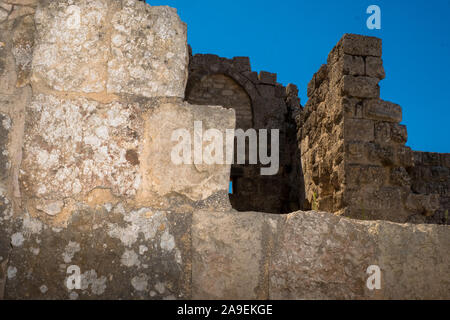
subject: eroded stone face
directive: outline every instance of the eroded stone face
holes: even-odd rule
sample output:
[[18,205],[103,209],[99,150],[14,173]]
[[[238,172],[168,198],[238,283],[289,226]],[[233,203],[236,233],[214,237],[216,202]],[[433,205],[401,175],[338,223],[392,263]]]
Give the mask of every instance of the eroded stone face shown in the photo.
[[36,12],[35,19],[37,32],[36,37],[36,47],[33,59],[33,81],[43,81],[46,86],[59,91],[72,91],[89,93],[106,91],[106,67],[109,54],[108,23],[111,17],[108,16],[111,0],[82,0],[75,2],[68,0],[60,1],[46,1],[39,4]]
[[[235,115],[233,110],[220,107],[200,106],[193,106],[186,103],[163,103],[158,107],[149,111],[146,117],[144,138],[141,142],[143,146],[141,169],[142,183],[137,196],[138,201],[145,201],[149,194],[155,194],[160,197],[164,197],[174,193],[184,196],[193,201],[204,200],[219,192],[227,192],[229,185],[230,165],[224,164],[217,164],[209,165],[204,163],[200,164],[175,164],[172,160],[172,153],[181,140],[173,138],[177,130],[186,130],[190,137],[192,143],[190,147],[193,155],[194,149],[194,122],[202,122],[202,135],[209,129],[215,129],[222,133],[224,143],[227,129],[235,130]],[[210,143],[203,141],[202,149],[203,152]],[[225,143],[223,154],[226,154]]]
[[[105,206],[94,211],[88,210],[74,214],[66,229],[53,228],[26,214],[18,223],[17,234],[21,236],[21,245],[16,247],[10,255],[8,267],[10,277],[7,282],[5,297],[9,299],[84,299],[190,299],[190,234],[191,214],[177,214],[145,208],[134,210],[125,208],[122,204],[110,207]],[[72,277],[79,269],[80,287],[72,287],[66,284],[75,284]]]
[[310,212],[293,214],[288,217],[273,258],[271,268],[270,289],[271,299],[355,299],[364,297],[366,290],[366,268],[377,263],[376,254],[376,241],[364,223],[343,219],[326,214]]
[[269,289],[267,285],[269,278],[267,271],[270,264],[270,256],[276,234],[284,218],[280,216],[252,213],[246,213],[228,212],[224,213],[210,212],[196,212],[193,216],[192,234],[193,248],[193,299],[268,299]]
[[[448,296],[449,281],[447,276],[449,269],[448,255],[442,255],[450,246],[448,226],[403,225],[382,221],[364,222],[337,217],[329,214],[312,212],[297,212],[288,216],[274,251],[270,273],[270,299],[441,299]],[[371,275],[366,272],[370,266],[379,266],[381,273],[381,290],[370,291],[367,286],[367,281]]]
[[[35,96],[28,110],[27,122],[21,180],[24,191],[29,195],[49,200],[58,200],[82,196],[96,188],[107,188],[112,190],[114,194],[124,196],[133,196],[140,185],[141,179],[137,161],[140,149],[141,124],[138,115],[140,111],[138,105],[115,102],[104,105],[84,98],[74,99],[62,99],[55,96],[41,94]],[[136,159],[130,157],[130,153],[135,155]]]
[[108,92],[133,94],[148,97],[179,97],[183,98],[187,80],[187,67],[188,61],[187,34],[186,25],[180,20],[175,9],[167,7],[151,7],[142,2],[131,0],[125,0],[123,4],[123,9],[115,13],[112,18],[111,45],[111,58],[108,63],[108,81],[107,86]]
[[110,0],[82,0],[75,3],[68,0],[62,1],[47,1],[39,5],[36,13],[37,43],[33,61],[33,78],[35,82],[43,81],[45,85],[55,90],[89,93],[97,93],[104,92],[122,94],[131,94],[149,97],[184,97],[187,75],[188,54],[186,26],[177,15],[176,10],[168,7],[152,7],[142,2],[131,0],[114,1]]

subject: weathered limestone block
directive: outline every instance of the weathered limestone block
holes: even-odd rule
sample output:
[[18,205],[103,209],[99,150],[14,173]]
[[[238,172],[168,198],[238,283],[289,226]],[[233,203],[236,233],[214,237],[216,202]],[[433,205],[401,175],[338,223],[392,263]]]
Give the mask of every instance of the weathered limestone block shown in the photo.
[[[450,270],[450,259],[447,253],[450,247],[450,235],[448,227],[416,225],[400,225],[388,222],[361,222],[322,213],[309,212],[307,213],[300,212],[289,215],[275,249],[270,270],[270,299],[448,299],[450,284],[448,277]],[[372,264],[381,268],[381,290],[369,291],[366,285],[369,275],[365,272]]]
[[348,75],[357,76],[364,76],[365,74],[365,68],[364,61],[363,57],[357,56],[353,56],[345,54],[342,58],[342,69],[338,71],[344,74]]
[[67,198],[83,197],[89,192],[96,188],[109,188],[116,196],[131,196],[135,195],[141,180],[138,166],[142,145],[138,138],[142,136],[142,121],[140,115],[140,108],[138,104],[125,104],[118,102],[103,104],[83,98],[73,99],[65,99],[50,95],[40,94],[33,98],[31,105],[27,109],[27,120],[25,136],[24,155],[22,166],[21,182],[23,190],[29,197],[36,197],[48,200],[61,200]]
[[[74,214],[66,228],[51,227],[32,217],[25,215],[21,220],[20,226],[8,241],[13,247],[8,261],[5,299],[80,299],[84,300],[99,299],[189,299],[191,295],[190,290],[191,268],[191,243],[190,236],[191,214],[177,214],[145,208],[134,210],[126,209],[121,203],[115,206],[108,204],[95,210],[85,209]],[[69,277],[74,275],[73,265],[80,271],[80,287],[67,286],[67,282],[76,285]]]
[[365,273],[367,267],[376,263],[376,241],[363,223],[340,218],[327,214],[312,212],[307,213],[299,212],[288,216],[275,249],[270,269],[270,299],[355,299],[365,297],[367,289],[365,284],[367,277]]
[[374,123],[372,120],[358,119],[346,119],[345,122],[345,138],[347,142],[353,141],[357,141],[370,142],[374,140]]
[[[190,105],[186,103],[161,103],[158,107],[149,110],[145,117],[144,138],[140,142],[143,147],[141,158],[140,172],[142,179],[142,183],[137,195],[137,201],[144,203],[151,198],[168,197],[172,194],[177,194],[183,196],[192,201],[201,201],[221,192],[226,198],[229,186],[230,166],[225,163],[226,155],[226,130],[235,130],[235,113],[233,109],[227,109],[220,107]],[[219,136],[223,149],[215,150],[219,162],[215,162],[209,165],[205,156],[214,153],[207,150],[212,141],[208,142],[205,135],[209,129],[213,129]],[[195,148],[201,148],[199,155],[204,159],[196,159]],[[183,138],[175,133],[183,133],[188,136]],[[188,162],[176,163],[179,159],[183,162],[186,158]],[[180,150],[181,145],[188,147]],[[212,139],[216,142],[216,136]]]
[[367,77],[358,76],[358,77],[346,75],[342,79],[340,86],[341,86],[341,91],[342,95],[348,95],[353,97],[362,98],[379,98],[380,94],[380,88],[378,84],[379,79]]
[[383,185],[385,180],[385,168],[377,166],[369,166],[349,165],[346,170],[347,175],[346,176],[346,182],[348,186],[353,187],[361,187],[365,185]]
[[406,168],[409,168],[414,166],[414,155],[412,149],[408,147],[404,146],[399,146],[401,147],[398,147],[395,153],[395,163],[400,166],[402,166]]
[[369,119],[378,120],[396,123],[400,123],[402,120],[402,109],[399,105],[389,102],[378,99],[372,99],[364,101],[364,116]]
[[367,76],[377,78],[381,80],[385,78],[385,71],[383,65],[383,61],[381,58],[368,56],[365,60],[365,71]]
[[61,1],[47,1],[38,6],[36,14],[37,40],[36,49],[33,61],[33,78],[35,82],[43,81],[45,85],[55,90],[94,93],[104,92],[122,94],[133,94],[148,97],[183,97],[187,79],[188,52],[187,43],[186,26],[176,14],[176,10],[168,7],[152,7],[142,2],[131,0],[99,0],[93,1],[81,0],[74,3],[68,0]]
[[258,76],[259,81],[264,84],[275,85],[277,80],[277,74],[264,71],[261,71]]
[[69,0],[45,1],[40,2],[35,15],[36,29],[36,45],[33,60],[33,70],[32,81],[37,82],[42,81],[44,85],[59,91],[68,91],[90,93],[98,93],[106,90],[106,68],[110,49],[109,36],[109,23],[111,19],[109,12],[111,0],[81,0],[74,3]]
[[187,27],[178,17],[176,9],[165,7],[150,7],[144,3],[132,0],[124,0],[122,10],[114,14],[112,18],[111,51],[112,56],[108,64],[108,79],[107,88],[110,93],[124,93],[140,95],[147,97],[184,97],[187,79],[189,54],[187,44]]
[[386,222],[374,222],[372,229],[377,229],[378,255],[378,264],[382,271],[382,288],[380,297],[384,299],[405,299],[426,300],[430,299],[445,300],[450,299],[450,280],[448,276],[450,269],[450,258],[448,254],[450,247],[450,230],[449,226],[397,224]]
[[359,35],[353,34],[345,34],[341,40],[340,43],[343,50],[343,53],[356,56],[367,56],[382,57],[382,40],[378,38]]
[[435,194],[431,195],[419,194],[410,194],[407,199],[406,203],[406,207],[413,212],[421,214],[425,216],[432,216],[439,208],[440,203],[439,202],[439,195]]
[[228,212],[224,213],[204,212],[194,212],[192,226],[193,255],[192,268],[192,289],[193,299],[268,299],[269,295],[268,283],[269,279],[268,271],[270,264],[270,257],[274,244],[275,236],[284,218],[279,216],[255,213],[248,213]]

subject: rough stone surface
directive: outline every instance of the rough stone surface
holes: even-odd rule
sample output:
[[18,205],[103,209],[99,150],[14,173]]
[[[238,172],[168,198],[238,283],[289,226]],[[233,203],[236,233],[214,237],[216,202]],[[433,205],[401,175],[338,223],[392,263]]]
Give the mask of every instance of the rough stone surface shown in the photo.
[[187,28],[178,16],[175,9],[167,7],[151,7],[142,2],[127,0],[123,2],[123,9],[112,16],[111,46],[111,58],[108,63],[108,74],[107,91],[113,93],[124,93],[140,95],[147,97],[179,97],[183,98],[187,80],[187,72],[189,55],[187,45]]
[[175,9],[164,7],[152,7],[142,2],[130,0],[115,1],[111,0],[79,1],[74,4],[68,0],[63,1],[47,1],[38,6],[36,15],[37,41],[33,62],[33,81],[42,80],[50,88],[60,91],[71,91],[89,93],[98,93],[102,92],[141,95],[147,97],[162,97],[166,96],[183,97],[187,79],[188,50],[186,41],[186,25],[180,21]]
[[[141,142],[143,147],[140,171],[142,178],[142,182],[137,195],[138,201],[146,201],[149,194],[156,194],[160,197],[168,196],[172,193],[177,193],[193,201],[204,200],[220,192],[228,193],[230,172],[229,165],[225,164],[226,150],[226,129],[234,130],[235,124],[235,115],[234,110],[225,109],[221,107],[197,106],[192,106],[186,103],[163,103],[158,107],[149,111],[145,118],[144,138]],[[175,164],[172,160],[173,149],[182,141],[176,136],[174,141],[173,133],[178,130],[183,130],[189,134],[190,142],[188,147],[191,151],[190,163],[186,164]],[[221,141],[224,149],[215,151],[218,155],[223,154],[217,161],[209,165],[206,158],[208,142],[201,137],[210,129],[218,130],[222,136]],[[195,160],[194,143],[198,138],[201,142],[196,145],[202,146],[202,161],[197,164]],[[195,131],[195,122],[199,122],[202,129]],[[185,153],[179,151],[178,156]]]
[[[379,81],[385,77],[381,56],[381,39],[346,34],[328,56],[328,64],[321,67],[308,86],[309,99],[304,110],[298,117],[298,135],[304,175],[307,204],[304,208],[311,208],[334,213],[361,220],[375,220],[379,219],[397,222],[423,223],[430,222],[448,223],[444,216],[449,207],[446,187],[450,178],[448,168],[440,165],[440,154],[435,155],[434,171],[430,167],[421,169],[422,163],[414,160],[412,149],[405,146],[408,136],[406,127],[399,124],[402,120],[402,108],[396,104],[379,99]],[[427,189],[427,184],[435,186]]]
[[94,1],[82,0],[75,3],[68,0],[62,1],[46,1],[40,2],[35,16],[36,28],[36,45],[33,60],[33,81],[41,81],[47,86],[58,91],[69,91],[90,93],[95,92],[102,92],[106,90],[107,64],[110,50],[109,33],[112,7],[108,6],[113,2],[109,0],[98,0]]
[[[442,226],[402,225],[385,222],[360,222],[321,213],[311,212],[307,213],[299,212],[288,216],[276,246],[270,272],[270,299],[448,299],[450,283],[447,276],[450,267],[448,255],[443,254],[450,246],[450,234],[448,228]],[[366,272],[367,267],[377,265],[381,270],[381,290],[369,291],[366,285],[369,276]]]
[[356,56],[368,56],[381,57],[382,53],[382,40],[378,38],[352,34],[345,34],[339,43],[343,46],[342,47],[344,53]]
[[135,195],[141,181],[138,164],[127,160],[127,152],[132,149],[137,156],[141,153],[138,137],[142,136],[142,120],[135,116],[141,111],[137,105],[126,105],[116,102],[105,105],[84,98],[72,99],[63,99],[50,95],[40,94],[35,96],[28,110],[21,180],[24,193],[49,200],[59,200],[81,196],[96,188],[107,188],[112,189],[113,193],[120,196],[131,196]]
[[193,290],[193,299],[268,299],[269,295],[268,279],[268,270],[270,263],[270,256],[276,234],[283,218],[279,216],[254,213],[233,213],[195,212],[193,216],[192,232],[193,250],[192,282]]
[[[99,299],[190,299],[191,249],[190,232],[191,214],[175,214],[144,208],[136,210],[128,210],[121,204],[111,207],[99,207],[95,210],[81,210],[73,215],[67,227],[59,229],[45,224],[39,220],[26,215],[19,221],[19,233],[24,239],[21,245],[14,248],[10,254],[8,265],[16,271],[6,282],[5,299],[61,299],[65,300],[74,299],[88,300]],[[79,267],[81,284],[79,289],[66,286],[72,273],[71,266]]]

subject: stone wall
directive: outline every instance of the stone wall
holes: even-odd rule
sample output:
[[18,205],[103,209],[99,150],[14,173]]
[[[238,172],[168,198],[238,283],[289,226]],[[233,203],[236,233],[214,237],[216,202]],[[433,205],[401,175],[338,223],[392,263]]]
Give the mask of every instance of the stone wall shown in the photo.
[[258,211],[272,213],[288,213],[302,208],[304,195],[302,176],[296,144],[296,126],[294,118],[301,110],[300,102],[297,89],[294,85],[290,85],[286,88],[277,82],[277,75],[263,71],[259,73],[252,71],[249,58],[243,57],[236,57],[232,59],[221,58],[215,55],[197,54],[191,57],[189,67],[189,77],[186,92],[186,100],[192,104],[209,105],[219,105],[236,110],[237,129],[280,129],[280,169],[277,175],[271,176],[261,176],[260,171],[261,165],[233,165],[231,179],[234,191],[230,198],[233,208],[240,211]]
[[[295,212],[288,215],[269,215],[257,213],[227,213],[195,212],[192,223],[193,263],[192,295],[194,299],[334,299],[446,299],[449,294],[448,274],[450,267],[447,251],[450,245],[450,234],[447,226],[426,225],[402,225],[383,221],[367,222],[352,220],[323,212]],[[367,287],[367,268],[373,264],[381,268],[381,290],[370,291]]]
[[[229,210],[228,187],[230,168],[225,165],[177,165],[171,161],[172,135],[175,130],[184,129],[193,137],[195,121],[202,121],[204,131],[213,128],[223,133],[235,127],[234,111],[219,107],[189,105],[184,100],[189,55],[186,37],[186,26],[179,18],[174,8],[154,7],[133,0],[61,1],[31,2],[1,1],[0,41],[0,132],[1,136],[0,233],[0,298],[15,299],[39,298],[60,299],[129,298],[190,298],[191,255],[190,222],[193,210]],[[80,268],[81,290],[72,290],[65,285],[71,265]]]
[[[235,127],[235,110],[218,106],[192,105],[184,100],[188,66],[186,27],[172,8],[154,7],[132,0],[62,1],[0,0],[0,188],[0,299],[261,299],[450,299],[449,264],[450,233],[448,226],[399,224],[388,222],[363,222],[319,212],[298,212],[287,215],[237,212],[231,208],[227,193],[231,169],[229,165],[174,164],[171,160],[173,130],[184,129],[195,139],[195,121],[202,121],[204,130],[213,128],[221,132]],[[294,115],[299,106],[297,89],[291,85],[279,92],[273,76],[262,72],[259,77],[246,83],[258,90],[258,95],[232,76],[250,97],[254,128],[269,128]],[[408,167],[410,173],[448,167],[448,158],[443,157],[439,165],[424,156],[416,156],[416,166]],[[365,283],[369,265],[378,265],[382,273],[382,290],[369,291]],[[434,193],[438,178],[431,178],[421,190],[421,179],[410,181],[417,197]],[[346,130],[339,117],[320,128],[324,135],[331,122],[333,131]],[[285,126],[285,142],[289,145],[294,142],[293,127]],[[257,100],[271,111],[261,114],[254,111]],[[308,192],[315,187],[315,175],[308,176]],[[339,90],[321,101],[333,101]],[[333,198],[341,191],[333,183]],[[295,176],[289,175],[288,185],[296,183]],[[318,150],[312,138],[310,153]],[[348,162],[344,148],[342,162]]]
[[[409,172],[416,172],[413,151],[405,145],[408,136],[406,126],[399,124],[402,120],[402,108],[394,103],[381,100],[379,83],[385,76],[382,60],[382,45],[380,39],[349,34],[344,36],[328,57],[328,63],[320,68],[308,86],[309,99],[302,114],[298,118],[301,154],[307,198],[311,207],[357,219],[423,223],[429,221],[439,207],[439,193],[430,189],[419,195],[413,186]],[[441,172],[442,188],[450,179],[448,171]],[[449,208],[443,200],[441,209]]]
[[439,208],[433,216],[428,217],[427,222],[431,223],[446,224],[450,223],[448,215],[450,208],[450,154],[444,154],[421,152],[414,152],[414,167],[410,168],[409,173],[412,180],[411,188],[414,193],[420,195],[438,194],[440,203]]

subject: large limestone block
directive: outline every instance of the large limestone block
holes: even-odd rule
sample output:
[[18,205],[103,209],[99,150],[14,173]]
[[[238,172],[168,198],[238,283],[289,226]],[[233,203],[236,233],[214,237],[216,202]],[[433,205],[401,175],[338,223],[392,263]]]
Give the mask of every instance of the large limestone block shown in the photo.
[[187,80],[188,51],[186,26],[177,15],[176,10],[168,7],[152,7],[142,2],[131,0],[81,0],[75,1],[64,0],[60,1],[44,1],[38,6],[35,19],[37,31],[36,48],[33,61],[33,80],[58,91],[68,91],[88,93],[97,93],[104,92],[120,94],[131,94],[149,97],[183,97]]
[[332,215],[312,212],[305,213],[301,212],[289,215],[281,235],[272,260],[270,275],[270,299],[353,299],[365,297],[366,285],[366,269],[371,265],[376,264],[376,239],[369,231],[366,225],[362,223],[345,219],[341,219]]
[[377,120],[396,123],[400,123],[402,120],[402,109],[399,105],[379,99],[373,99],[364,101],[364,116],[369,119]]
[[431,299],[446,300],[450,299],[450,258],[448,253],[450,249],[450,227],[433,225],[404,225],[385,222],[376,222],[371,225],[377,229],[378,241],[378,263],[382,270],[382,287],[381,296],[386,299],[412,299],[416,300]]
[[[365,222],[336,217],[330,214],[310,212],[299,212],[289,215],[275,248],[270,271],[270,298],[275,299],[449,299],[450,283],[448,279],[450,268],[448,253],[450,247],[450,231],[448,227],[440,226],[411,225],[407,224],[403,225],[383,221]],[[370,266],[378,266],[381,271],[381,289],[372,291],[367,288],[368,277],[367,270]]]
[[[6,269],[6,278],[5,299],[61,299],[65,300],[74,299],[86,300],[101,299],[159,299],[190,299],[191,259],[190,247],[191,243],[190,236],[191,214],[173,214],[148,208],[132,210],[120,204],[99,207],[95,210],[81,210],[72,216],[67,228],[56,228],[28,215],[18,220],[18,226],[6,243],[12,247]],[[76,277],[79,273],[80,287],[76,286]]]
[[187,44],[187,27],[180,19],[175,9],[167,7],[151,7],[142,2],[131,0],[123,0],[123,9],[115,13],[112,18],[111,43],[111,58],[108,63],[108,81],[107,86],[108,92],[133,94],[148,97],[184,97],[187,78],[189,54]]
[[109,23],[111,19],[109,12],[111,0],[79,0],[75,1],[67,0],[60,1],[41,1],[36,11],[35,20],[37,32],[36,37],[36,45],[33,60],[33,78],[34,82],[42,81],[44,85],[59,91],[69,91],[89,93],[106,91],[106,67],[110,50],[109,35]]
[[[176,130],[184,129],[189,135],[191,151],[194,155],[194,123],[201,123],[202,130],[195,133],[204,134],[209,129],[216,129],[222,136],[223,150],[219,149],[226,156],[226,129],[234,130],[235,120],[234,110],[220,107],[194,106],[179,101],[162,103],[149,101],[131,102],[113,102],[105,104],[84,98],[61,98],[53,95],[37,94],[27,109],[27,118],[23,158],[20,180],[23,192],[35,200],[33,206],[43,213],[52,216],[59,214],[67,204],[68,198],[86,202],[95,190],[108,189],[112,196],[134,199],[142,206],[179,207],[181,203],[169,203],[168,197],[181,197],[183,202],[192,204],[216,197],[217,202],[206,207],[229,206],[228,193],[230,166],[224,163],[217,164],[195,163],[180,164],[173,161],[172,154],[179,142],[172,139]],[[210,143],[205,140],[200,140],[201,154],[206,151]]]
[[283,220],[282,216],[254,213],[248,213],[228,212],[224,213],[202,212],[194,212],[192,226],[193,273],[192,286],[193,299],[268,299],[268,285],[269,278],[268,269],[270,265],[270,256],[274,243],[275,236]]
[[[137,196],[138,202],[146,202],[149,198],[168,197],[174,194],[180,195],[191,201],[201,201],[220,193],[228,198],[228,193],[231,165],[225,163],[226,151],[226,131],[235,129],[235,113],[233,109],[226,109],[221,107],[192,105],[182,102],[167,102],[149,110],[145,117],[145,123],[144,136],[141,142],[143,149],[141,157],[140,173],[142,178],[142,183]],[[213,145],[206,140],[206,132],[211,129],[216,130],[223,145],[223,150],[217,148],[216,153],[222,153],[221,163],[208,164],[205,157],[198,164],[195,159],[195,149],[200,147],[200,155],[210,154],[207,147]],[[177,163],[177,159],[173,158],[173,154],[184,156],[188,154],[177,149],[182,141],[186,143],[191,154],[190,161],[183,163]],[[175,133],[180,130],[184,131],[187,135],[187,139],[182,139]]]
[[[48,200],[58,200],[81,197],[96,188],[109,188],[116,196],[134,196],[140,184],[140,178],[138,162],[142,122],[139,115],[140,109],[139,104],[126,104],[118,102],[103,104],[83,98],[67,99],[45,94],[39,94],[33,98],[32,102],[27,109],[27,118],[21,179],[22,189],[27,195]],[[52,210],[42,210],[48,214],[53,215],[59,213]],[[49,205],[54,207],[55,203],[46,203],[45,206]]]
[[367,56],[382,57],[382,40],[378,38],[354,34],[345,34],[340,41],[339,45],[340,44],[343,50],[343,53],[356,56]]

